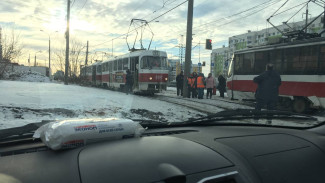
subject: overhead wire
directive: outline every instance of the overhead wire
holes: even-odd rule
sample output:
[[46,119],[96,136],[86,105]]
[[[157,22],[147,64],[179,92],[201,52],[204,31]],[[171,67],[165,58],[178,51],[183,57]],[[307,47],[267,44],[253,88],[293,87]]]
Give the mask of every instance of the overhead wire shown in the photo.
[[[145,25],[142,25],[138,27],[133,29],[132,30],[127,32],[128,33],[121,34],[121,35],[116,37],[104,42],[97,44],[96,44],[92,47],[96,47],[112,41],[128,34],[129,33],[136,31],[137,29],[142,27],[143,26]],[[189,0],[185,0],[185,1],[170,9],[164,13],[154,18],[147,22],[148,23],[152,22],[164,15],[177,8],[188,1]]]
[[304,4],[307,4],[302,7],[304,7],[308,4],[306,3],[309,3],[311,0],[308,1],[304,2],[295,6],[285,10],[276,14],[273,14],[273,17],[288,11],[295,8],[300,6]]
[[272,3],[272,1],[279,1],[277,0],[272,0],[270,1],[266,1],[260,4],[256,5],[252,7],[237,13],[231,15],[226,17],[220,18],[216,20],[211,21],[204,24],[199,25],[199,26],[193,28],[195,28],[205,26],[205,25],[213,23],[224,19],[228,19],[235,16],[239,15],[254,9],[269,3]]
[[[303,6],[293,15],[285,22],[288,22],[289,21],[300,12],[303,8],[307,6],[308,2]],[[309,2],[310,2],[310,1],[309,0]]]
[[[259,12],[262,11],[270,6],[274,5],[272,4],[269,5],[261,9],[255,11],[242,17],[240,17],[236,19],[230,21],[219,25],[214,26],[216,27],[219,27],[227,25],[240,19],[246,18]],[[200,31],[203,29],[198,29],[200,30],[196,30],[196,31]],[[278,2],[273,3],[275,4]]]
[[[222,20],[226,20],[228,19],[242,14],[256,9],[259,8],[263,8],[260,10],[254,11],[254,12],[248,15],[243,16],[245,17],[240,17],[236,19],[231,21],[224,24],[218,25],[216,26],[221,26],[226,25],[238,20],[239,19],[245,18],[263,10],[283,0],[270,0],[272,1],[267,1],[249,8],[244,10],[237,13],[235,13],[226,17],[220,18],[216,20],[211,21],[197,26],[193,27],[193,30],[197,31],[201,31],[203,29],[198,29],[198,28],[211,24],[215,22],[218,22]],[[180,32],[182,31],[178,32],[178,33],[182,33],[184,31]],[[206,29],[206,27],[203,28]]]

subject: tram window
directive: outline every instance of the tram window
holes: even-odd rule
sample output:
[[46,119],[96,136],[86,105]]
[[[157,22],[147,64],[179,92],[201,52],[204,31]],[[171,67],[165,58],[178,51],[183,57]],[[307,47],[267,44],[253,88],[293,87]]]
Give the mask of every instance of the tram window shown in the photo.
[[162,68],[162,64],[164,66],[167,64],[163,64],[161,63],[166,61],[165,59],[161,57],[151,56],[144,56],[143,58],[142,56],[141,63],[142,64],[141,67],[143,69],[149,69],[147,68],[151,69],[153,68],[155,69]]
[[122,70],[123,66],[122,68],[123,62],[122,64],[122,59],[119,59],[118,62],[118,70]]
[[105,72],[106,70],[106,64],[105,62],[102,66],[102,71]]
[[254,71],[254,53],[246,53],[245,55],[244,53],[243,68],[243,73],[248,74],[252,74]]
[[111,72],[113,68],[112,66],[113,62],[109,62],[108,64],[108,68],[109,72]]
[[266,65],[268,62],[268,52],[266,51],[264,52],[259,52],[255,53],[255,65],[254,72],[255,74],[259,74],[265,71]]
[[124,58],[123,61],[123,70],[127,70],[128,68],[128,58]]
[[301,48],[301,52],[299,62],[300,63],[296,65],[299,65],[301,68],[302,66],[302,72],[305,74],[316,74],[318,69],[318,47],[316,46],[310,46],[306,47],[303,47]]
[[97,66],[97,72],[100,73],[101,71],[101,65]]
[[268,52],[270,53],[270,57],[269,62],[273,64],[274,65],[274,69],[279,73],[281,74],[283,73],[282,66],[282,50],[275,50]]
[[324,45],[320,47],[320,51],[319,66],[320,66],[319,69],[319,74],[325,74],[325,45]]
[[115,72],[117,69],[117,60],[114,60],[114,65],[113,63],[114,69]]
[[234,70],[236,74],[242,74],[243,62],[243,54],[239,55],[235,55],[235,63],[234,67],[235,65],[235,70]]
[[299,57],[300,49],[298,48],[289,48],[284,50],[284,54],[283,71],[284,73],[282,74],[301,74],[301,64],[299,64]]

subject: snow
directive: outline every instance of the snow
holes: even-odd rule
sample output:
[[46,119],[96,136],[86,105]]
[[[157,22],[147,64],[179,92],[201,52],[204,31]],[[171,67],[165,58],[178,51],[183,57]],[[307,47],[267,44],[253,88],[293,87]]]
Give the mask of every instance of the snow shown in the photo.
[[30,71],[12,71],[14,72],[7,73],[4,75],[5,79],[19,81],[36,82],[50,82],[50,79],[47,77],[38,72]]
[[65,85],[56,83],[46,82],[5,81],[0,80],[0,129],[19,126],[30,123],[39,122],[43,120],[52,120],[101,117],[103,118],[110,117],[137,119],[174,122],[175,121],[181,121],[202,116],[206,114],[177,105],[149,98],[144,96],[128,95],[124,93],[97,88],[87,87],[83,87],[75,85]]
[[[34,77],[30,76],[26,77],[18,77],[20,81],[10,81],[0,80],[0,129],[15,127],[24,125],[30,123],[40,122],[43,120],[57,120],[91,118],[108,118],[112,117],[169,122],[177,122],[200,117],[227,109],[252,109],[252,107],[240,102],[236,102],[232,101],[226,97],[222,98],[214,95],[212,99],[200,99],[184,98],[180,96],[176,96],[176,89],[168,86],[167,90],[153,97],[134,95],[126,95],[125,93],[97,88],[72,85],[66,85],[49,81],[41,82],[27,82],[30,81],[37,81],[44,76],[38,77],[37,75]],[[306,124],[287,122],[283,120],[273,120],[272,124],[279,125],[293,126],[297,125],[302,126],[311,124]],[[252,120],[246,120],[241,122],[252,123]],[[260,120],[259,123],[266,123],[266,120]],[[26,80],[22,78],[31,78]],[[321,121],[325,120],[323,117]]]

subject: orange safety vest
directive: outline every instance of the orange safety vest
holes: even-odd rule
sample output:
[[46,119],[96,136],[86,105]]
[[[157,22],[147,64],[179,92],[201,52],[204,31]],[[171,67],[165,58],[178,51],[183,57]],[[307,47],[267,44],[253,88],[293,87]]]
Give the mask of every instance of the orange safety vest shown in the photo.
[[197,79],[197,88],[205,88],[204,82],[203,81],[203,77],[201,76],[200,75]]
[[187,78],[188,82],[188,85],[191,85],[192,80],[193,79],[189,77]]

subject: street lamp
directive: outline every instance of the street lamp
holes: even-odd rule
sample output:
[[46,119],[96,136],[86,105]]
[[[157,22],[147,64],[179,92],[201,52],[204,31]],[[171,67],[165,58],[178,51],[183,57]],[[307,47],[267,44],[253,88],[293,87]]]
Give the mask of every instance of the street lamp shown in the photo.
[[35,51],[35,55],[34,59],[35,57],[34,62],[34,66],[36,66],[36,55],[37,53],[41,53],[43,51],[37,51],[36,53]]
[[[43,30],[39,30],[42,32],[46,33],[48,35],[49,39],[49,77],[51,75],[50,71],[51,73],[51,61],[50,63],[51,57],[51,51],[50,47],[51,43],[50,38],[51,34],[48,33]],[[59,32],[57,31],[53,32],[51,33],[54,33]]]

